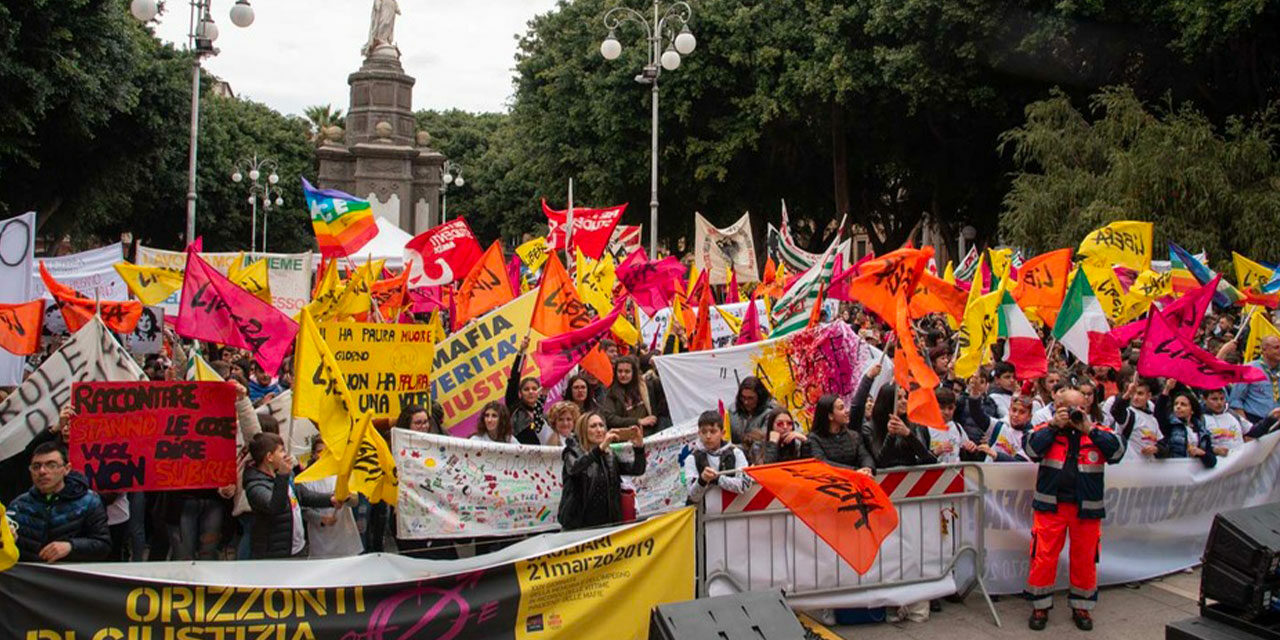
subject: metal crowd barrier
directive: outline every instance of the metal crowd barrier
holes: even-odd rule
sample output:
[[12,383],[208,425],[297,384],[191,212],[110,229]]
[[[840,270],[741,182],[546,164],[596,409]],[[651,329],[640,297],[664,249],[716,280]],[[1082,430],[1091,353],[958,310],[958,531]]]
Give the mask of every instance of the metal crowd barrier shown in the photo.
[[[884,540],[873,567],[860,576],[831,550],[816,534],[767,491],[756,485],[742,495],[711,488],[700,507],[697,524],[697,581],[699,597],[708,597],[710,584],[723,582],[737,592],[780,587],[789,598],[826,595],[832,596],[941,581],[954,572],[961,558],[972,558],[974,577],[956,590],[963,598],[976,587],[987,604],[995,626],[1002,626],[984,581],[985,486],[982,466],[971,463],[883,469],[875,477],[899,511],[899,527]],[[812,580],[808,574],[808,558],[805,553],[812,553]]]

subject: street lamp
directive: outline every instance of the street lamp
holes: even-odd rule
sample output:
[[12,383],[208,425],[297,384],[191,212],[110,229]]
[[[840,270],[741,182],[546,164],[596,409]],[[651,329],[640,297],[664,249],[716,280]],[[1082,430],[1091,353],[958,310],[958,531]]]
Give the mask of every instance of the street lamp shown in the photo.
[[250,183],[248,200],[252,209],[251,232],[251,252],[256,252],[256,240],[257,205],[260,200],[263,205],[262,251],[267,252],[267,215],[273,203],[278,207],[283,205],[282,191],[278,185],[279,177],[276,172],[277,164],[274,159],[260,158],[255,154],[250,158],[240,159],[230,177],[234,183],[241,183],[247,177]]
[[653,21],[651,23],[643,13],[627,7],[615,7],[605,14],[603,21],[609,33],[599,48],[605,60],[615,60],[621,55],[622,47],[616,36],[617,29],[625,22],[634,22],[644,27],[649,53],[649,61],[635,80],[640,83],[651,85],[651,188],[650,255],[657,256],[658,195],[659,78],[662,70],[673,71],[679,68],[682,56],[692,53],[696,47],[697,41],[688,24],[692,14],[690,6],[684,1],[674,2],[664,10],[658,0],[653,0]]
[[442,198],[441,217],[441,224],[447,221],[447,190],[450,185],[461,187],[465,185],[465,181],[462,175],[462,166],[458,163],[448,159],[443,166],[441,172],[441,185],[440,189]]
[[[187,211],[185,238],[187,244],[195,240],[197,160],[199,120],[199,101],[201,65],[203,57],[216,55],[219,51],[212,45],[219,35],[218,27],[212,18],[211,7],[212,0],[188,0],[190,7],[188,37],[188,49],[194,53],[192,80],[189,165],[188,170]],[[130,13],[138,20],[145,23],[155,19],[159,11],[157,0],[131,0]],[[239,27],[248,27],[254,20],[254,11],[248,0],[237,0],[230,13],[231,22]]]

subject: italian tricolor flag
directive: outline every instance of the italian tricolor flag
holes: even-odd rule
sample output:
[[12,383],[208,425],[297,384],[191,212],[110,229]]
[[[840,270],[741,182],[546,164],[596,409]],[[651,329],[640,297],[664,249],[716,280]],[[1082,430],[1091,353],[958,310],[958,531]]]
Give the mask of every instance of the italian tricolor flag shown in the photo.
[[1053,330],[1053,336],[1063,345],[1066,350],[1087,365],[1119,368],[1121,364],[1118,345],[1109,335],[1110,328],[1103,310],[1083,272],[1077,267],[1069,289],[1066,294]]
[[1047,359],[1044,346],[1038,334],[1010,293],[1005,289],[999,311],[999,337],[1006,339],[1005,360],[1015,366],[1016,377],[1020,380],[1032,379],[1042,377],[1047,374]]

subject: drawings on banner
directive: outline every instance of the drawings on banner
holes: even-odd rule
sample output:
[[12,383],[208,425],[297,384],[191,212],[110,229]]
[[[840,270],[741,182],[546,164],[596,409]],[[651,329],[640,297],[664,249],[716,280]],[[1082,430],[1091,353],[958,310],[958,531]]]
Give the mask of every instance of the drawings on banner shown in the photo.
[[144,308],[134,331],[124,336],[126,346],[131,353],[144,356],[161,352],[163,347],[163,333],[165,317],[164,309],[159,306],[149,306]]
[[716,228],[699,213],[695,213],[695,224],[696,228],[694,250],[695,265],[704,272],[708,272],[710,285],[728,284],[728,270],[732,269],[740,283],[758,282],[756,253],[749,214],[745,214],[731,226],[723,229]]

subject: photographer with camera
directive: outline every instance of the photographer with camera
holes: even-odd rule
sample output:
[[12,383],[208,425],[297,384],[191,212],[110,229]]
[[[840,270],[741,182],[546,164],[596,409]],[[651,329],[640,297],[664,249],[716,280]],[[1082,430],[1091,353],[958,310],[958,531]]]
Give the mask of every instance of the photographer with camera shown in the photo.
[[1045,628],[1052,605],[1058,562],[1066,537],[1070,536],[1070,591],[1068,600],[1075,625],[1086,632],[1093,627],[1090,611],[1097,602],[1097,559],[1104,508],[1104,465],[1118,463],[1124,455],[1124,443],[1109,429],[1091,421],[1085,396],[1076,390],[1066,390],[1057,399],[1053,420],[1037,427],[1026,440],[1025,449],[1028,456],[1039,465],[1033,502],[1032,555],[1026,594],[1034,607],[1028,626],[1037,631]]

